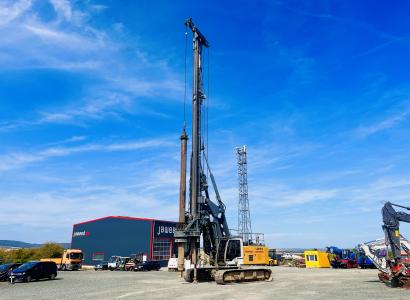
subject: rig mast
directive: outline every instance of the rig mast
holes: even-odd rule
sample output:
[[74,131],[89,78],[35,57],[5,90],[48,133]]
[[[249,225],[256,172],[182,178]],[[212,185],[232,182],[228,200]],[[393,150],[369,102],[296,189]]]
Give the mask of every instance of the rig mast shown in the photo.
[[245,243],[250,243],[252,240],[252,233],[250,213],[249,204],[248,194],[247,171],[247,156],[246,145],[241,147],[237,147],[236,150],[238,168],[239,190],[238,218],[238,233]]
[[[205,99],[203,87],[202,60],[202,49],[210,46],[205,37],[189,18],[185,23],[186,27],[192,30],[193,38],[193,83],[192,106],[192,148],[190,168],[189,208],[184,217],[185,203],[184,173],[186,165],[183,161],[186,157],[186,144],[187,138],[184,131],[181,137],[181,173],[180,200],[180,215],[178,227],[174,234],[175,240],[178,245],[178,257],[179,267],[181,271],[183,260],[182,255],[187,258],[186,263],[190,262],[183,275],[187,282],[209,281],[214,280],[219,284],[224,284],[233,282],[258,281],[272,281],[272,273],[270,269],[264,268],[241,268],[244,253],[243,242],[240,238],[231,236],[225,214],[226,208],[219,194],[215,179],[211,171],[205,149],[203,129],[207,128],[206,118],[202,118],[202,105]],[[199,252],[201,244],[203,253],[209,257],[209,265],[201,265],[199,259]],[[210,185],[213,189],[216,201],[211,201],[209,190]]]

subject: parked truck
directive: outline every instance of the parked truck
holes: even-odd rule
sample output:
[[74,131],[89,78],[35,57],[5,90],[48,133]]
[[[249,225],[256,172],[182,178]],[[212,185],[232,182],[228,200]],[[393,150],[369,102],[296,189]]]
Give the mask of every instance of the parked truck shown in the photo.
[[58,270],[77,270],[81,269],[83,257],[83,253],[82,250],[78,249],[68,249],[64,250],[63,255],[61,258],[44,258],[39,261],[51,261],[56,263]]

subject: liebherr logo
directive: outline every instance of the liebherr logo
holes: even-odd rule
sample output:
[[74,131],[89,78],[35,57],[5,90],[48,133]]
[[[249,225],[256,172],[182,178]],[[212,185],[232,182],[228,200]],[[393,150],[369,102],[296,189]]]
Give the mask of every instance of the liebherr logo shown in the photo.
[[90,232],[88,231],[75,231],[77,232],[73,232],[73,237],[86,236],[90,236]]

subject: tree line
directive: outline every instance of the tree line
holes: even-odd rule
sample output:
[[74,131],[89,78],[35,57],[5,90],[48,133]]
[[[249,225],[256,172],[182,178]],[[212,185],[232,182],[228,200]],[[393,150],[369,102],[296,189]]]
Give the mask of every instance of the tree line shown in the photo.
[[64,249],[60,244],[49,242],[41,246],[42,247],[34,248],[8,249],[0,249],[0,263],[8,263],[13,262],[18,263],[22,263],[35,260],[38,260],[42,258],[58,258],[62,257]]

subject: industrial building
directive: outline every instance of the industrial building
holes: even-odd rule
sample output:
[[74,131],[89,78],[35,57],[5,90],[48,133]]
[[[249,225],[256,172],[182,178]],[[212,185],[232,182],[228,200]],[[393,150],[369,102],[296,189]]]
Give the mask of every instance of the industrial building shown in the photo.
[[107,261],[112,255],[121,256],[128,256],[131,254],[142,253],[146,254],[149,260],[159,260],[163,266],[174,253],[174,233],[176,229],[176,222],[151,219],[119,216],[108,216],[101,218],[74,224],[72,233],[71,248],[83,250],[84,256],[83,265],[95,265],[103,261]]

